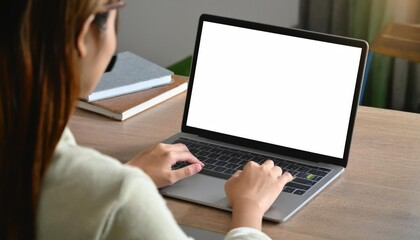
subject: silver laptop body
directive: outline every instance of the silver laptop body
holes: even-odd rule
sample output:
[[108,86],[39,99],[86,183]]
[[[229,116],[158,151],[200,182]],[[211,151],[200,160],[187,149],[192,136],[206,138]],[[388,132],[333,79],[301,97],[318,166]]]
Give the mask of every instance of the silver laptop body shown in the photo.
[[[282,193],[265,215],[265,219],[277,222],[284,222],[321,191],[344,171],[347,165],[360,88],[364,72],[368,46],[365,41],[295,29],[285,28],[205,14],[200,17],[195,48],[182,124],[182,131],[163,142],[168,143],[182,142],[206,165],[201,173],[182,180],[173,185],[160,190],[163,195],[230,211],[224,190],[224,184],[229,175],[249,160],[261,162],[267,158],[273,159],[282,167],[297,176],[296,180],[286,186]],[[219,154],[226,151],[231,159],[223,163]],[[219,152],[213,153],[208,149],[215,149]],[[237,168],[226,170],[230,165]]]

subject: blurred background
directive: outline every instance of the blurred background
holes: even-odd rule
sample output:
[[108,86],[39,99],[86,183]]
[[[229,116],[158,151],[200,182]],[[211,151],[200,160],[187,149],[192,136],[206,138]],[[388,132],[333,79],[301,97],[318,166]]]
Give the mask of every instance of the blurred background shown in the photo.
[[300,28],[315,31],[359,38],[368,41],[371,47],[361,104],[369,106],[414,112],[420,113],[420,0],[258,0],[141,0],[127,0],[128,6],[121,10],[118,37],[118,51],[130,51],[160,65],[168,68],[181,75],[188,75],[193,50],[198,19],[202,13],[206,13],[286,27]]

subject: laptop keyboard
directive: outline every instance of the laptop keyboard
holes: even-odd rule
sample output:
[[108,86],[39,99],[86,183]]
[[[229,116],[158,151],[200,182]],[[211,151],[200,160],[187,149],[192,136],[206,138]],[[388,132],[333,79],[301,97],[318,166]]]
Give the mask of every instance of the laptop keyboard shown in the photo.
[[[254,153],[218,145],[185,138],[179,138],[174,142],[185,144],[189,149],[192,154],[205,164],[200,173],[221,178],[227,179],[238,170],[241,170],[246,163],[251,160],[261,164],[266,160],[269,159],[273,160],[275,165],[281,167],[284,172],[288,172],[295,176],[295,179],[287,184],[282,191],[298,195],[302,195],[329,173],[331,169],[317,167],[313,166],[286,160],[277,157],[273,157]],[[189,164],[186,162],[179,162],[173,166],[173,169],[178,169]]]

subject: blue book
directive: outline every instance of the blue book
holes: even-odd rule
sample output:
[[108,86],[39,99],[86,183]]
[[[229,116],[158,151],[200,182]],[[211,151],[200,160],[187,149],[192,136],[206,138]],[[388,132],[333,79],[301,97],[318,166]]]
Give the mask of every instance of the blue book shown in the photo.
[[101,100],[148,89],[172,83],[172,78],[173,72],[166,69],[139,56],[130,52],[120,52],[115,55],[108,68],[113,68],[107,70],[94,90],[85,100],[89,102]]

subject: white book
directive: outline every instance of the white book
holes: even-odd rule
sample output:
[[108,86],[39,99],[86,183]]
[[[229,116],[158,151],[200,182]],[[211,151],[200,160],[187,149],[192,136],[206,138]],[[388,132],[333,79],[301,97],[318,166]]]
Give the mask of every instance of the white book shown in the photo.
[[171,75],[174,73],[166,69],[139,56],[130,52],[121,52],[116,54],[116,59],[111,71],[105,72],[98,84],[91,94],[85,100],[89,102],[101,100],[118,96],[148,89],[168,84],[172,82]]

